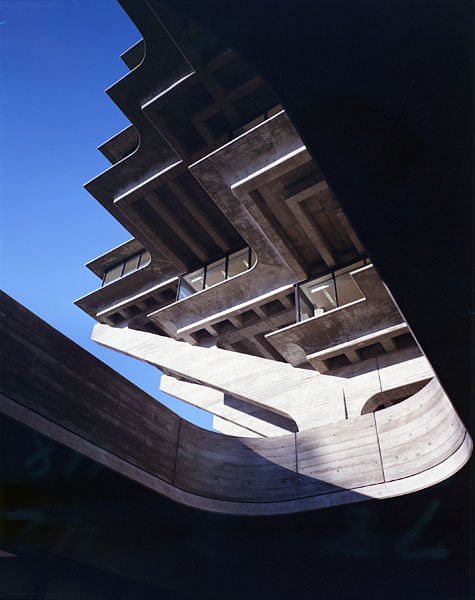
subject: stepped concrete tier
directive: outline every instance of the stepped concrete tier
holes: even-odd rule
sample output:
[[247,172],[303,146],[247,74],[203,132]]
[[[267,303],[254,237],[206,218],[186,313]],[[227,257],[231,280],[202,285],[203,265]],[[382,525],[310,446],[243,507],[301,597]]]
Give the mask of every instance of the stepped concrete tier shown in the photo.
[[[353,128],[344,129],[332,111],[342,109],[338,101],[312,109],[307,131],[293,122],[279,99],[253,67],[212,33],[186,15],[175,15],[162,1],[122,0],[123,6],[144,38],[122,55],[131,71],[108,89],[108,94],[132,124],[99,147],[112,166],[85,185],[87,189],[134,237],[86,265],[103,281],[101,287],[76,301],[97,323],[92,337],[98,342],[162,369],[162,391],[211,413],[217,432],[204,432],[180,420],[175,440],[173,476],[161,490],[181,501],[213,510],[276,512],[298,510],[367,497],[385,497],[414,490],[437,481],[464,462],[470,441],[412,331],[424,319],[427,332],[450,316],[430,322],[420,313],[416,323],[408,322],[380,275],[389,261],[388,278],[399,270],[412,279],[412,287],[401,296],[410,307],[418,282],[413,277],[417,257],[395,262],[403,238],[410,248],[417,236],[407,237],[419,199],[414,190],[418,176],[400,187],[390,201],[367,165],[383,156],[398,124],[379,121],[386,108],[368,119],[378,124],[366,146],[373,148],[365,160],[353,147]],[[340,195],[370,240],[376,237],[368,224],[382,231],[375,251],[386,258],[375,263],[340,205]],[[393,218],[385,218],[411,193],[414,198],[398,216],[404,225],[397,236]],[[418,226],[422,232],[431,213],[427,210]],[[461,407],[465,394],[452,394]],[[335,98],[331,86],[325,98]],[[405,114],[400,105],[393,114]],[[318,135],[311,127],[320,122]],[[176,422],[168,415],[163,423]]]
[[[4,414],[146,486],[179,502],[210,511],[252,515],[296,512],[372,498],[384,498],[418,490],[443,480],[462,467],[470,455],[472,442],[451,404],[435,378],[407,400],[382,411],[329,422],[293,433],[271,438],[243,438],[207,431],[183,420],[3,293],[0,297],[2,340],[2,373],[0,393],[0,410]],[[152,339],[138,337],[143,333],[98,326],[103,342],[109,333],[112,342],[130,354],[141,353],[152,363]],[[288,378],[300,378],[299,369],[267,361],[283,369]],[[300,380],[303,388],[327,377],[306,372],[310,378]],[[195,353],[213,354],[213,349],[190,348]],[[167,340],[170,345],[188,347],[185,343]],[[271,389],[278,397],[280,380]],[[245,382],[240,382],[240,391],[245,391]],[[261,402],[270,396],[262,392]]]
[[[320,371],[327,371],[324,361],[334,356],[343,354],[352,362],[360,360],[355,351],[361,347],[380,342],[387,343],[392,338],[407,333],[409,329],[396,305],[391,298],[373,266],[369,265],[350,272],[361,292],[361,297],[347,304],[267,334],[266,338],[283,357],[290,363],[297,366],[308,361]],[[393,346],[386,349],[390,352],[397,349]]]

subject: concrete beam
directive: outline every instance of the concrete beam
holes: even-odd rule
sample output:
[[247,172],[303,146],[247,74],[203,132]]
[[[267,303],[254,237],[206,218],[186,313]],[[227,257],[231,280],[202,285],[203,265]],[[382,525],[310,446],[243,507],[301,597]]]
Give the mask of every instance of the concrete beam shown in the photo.
[[307,207],[303,202],[308,198],[326,192],[330,193],[326,182],[322,181],[294,194],[285,197],[285,201],[295,218],[300,224],[306,235],[318,251],[327,266],[331,268],[336,265],[336,260],[334,252],[322,229]]
[[290,428],[283,428],[266,419],[279,418],[283,420],[282,416],[263,410],[264,409],[246,402],[246,412],[235,407],[235,402],[226,402],[225,393],[205,386],[179,380],[167,375],[162,375],[160,382],[160,390],[169,395],[208,412],[241,428],[244,436],[244,430],[252,437],[267,437],[288,434]]
[[[326,360],[333,357],[341,354],[345,354],[351,362],[357,362],[361,359],[357,353],[357,350],[374,343],[378,343],[385,344],[389,351],[393,351],[397,349],[391,338],[409,332],[408,324],[402,323],[390,327],[378,330],[366,335],[351,339],[348,341],[334,346],[330,348],[315,352],[307,355],[307,360],[312,364],[316,361]],[[389,340],[390,344],[386,344]]]
[[[265,515],[297,512],[374,498],[383,498],[408,493],[442,481],[462,467],[471,455],[472,442],[438,382],[434,380],[406,401],[379,412],[318,426],[305,431],[272,438],[240,438],[203,430],[181,419],[81,348],[5,296],[0,294],[1,321],[0,354],[3,369],[0,384],[0,412],[150,489],[189,506],[216,512],[246,515]],[[135,338],[135,352],[141,350]]]
[[356,249],[360,255],[365,255],[366,251],[360,241],[347,219],[343,211],[340,207],[336,207],[335,212],[337,217],[343,227],[344,230],[350,239]]
[[167,184],[171,191],[203,228],[206,232],[207,230],[224,253],[226,253],[230,251],[229,241],[222,235],[220,230],[204,212],[197,207],[196,203],[192,201],[175,180],[171,179],[167,182]]
[[210,387],[278,413],[294,420],[300,430],[322,423],[344,420],[345,416],[342,389],[342,381],[338,378],[323,376],[309,370],[295,368],[290,365],[267,359],[234,352],[214,347],[206,348],[195,346],[154,334],[122,328],[115,328],[107,325],[97,324],[93,329],[92,339],[101,345],[111,348],[160,368],[164,368],[170,373]]
[[237,425],[218,416],[213,416],[213,430],[226,435],[241,437],[263,437],[258,434]]

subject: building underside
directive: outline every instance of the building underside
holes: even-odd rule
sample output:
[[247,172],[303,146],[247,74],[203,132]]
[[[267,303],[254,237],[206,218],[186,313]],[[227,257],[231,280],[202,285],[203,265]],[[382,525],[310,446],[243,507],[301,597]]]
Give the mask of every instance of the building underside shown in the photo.
[[[181,421],[175,434],[174,474],[160,491],[191,505],[221,512],[261,514],[306,510],[369,497],[383,498],[414,491],[441,481],[463,466],[471,453],[472,442],[405,319],[336,198],[331,181],[303,143],[276,94],[241,56],[186,14],[172,12],[160,1],[140,6],[123,4],[144,38],[122,56],[131,71],[107,91],[132,124],[99,148],[113,165],[86,185],[87,190],[134,235],[133,239],[87,264],[102,280],[101,287],[76,302],[98,322],[93,334],[94,341],[160,368],[163,373],[161,390],[214,414],[214,427],[222,436],[200,431]],[[395,247],[405,239],[389,238]],[[164,433],[171,426],[161,422]]]
[[[0,399],[2,509],[1,520],[0,590],[4,598],[53,599],[84,598],[142,600],[156,593],[165,598],[212,598],[254,596],[257,588],[277,597],[364,599],[435,598],[464,600],[470,596],[469,470],[463,469],[447,481],[416,493],[373,503],[361,502],[272,517],[219,514],[192,508],[167,497],[152,474],[167,467],[173,471],[173,428],[168,426],[168,439],[155,444],[156,422],[170,421],[170,412],[152,398],[12,300],[2,294],[2,391]],[[315,479],[301,483],[315,486]]]
[[[471,454],[468,363],[470,300],[467,284],[469,175],[463,78],[470,55],[464,42],[462,13],[452,12],[453,29],[444,28],[443,9],[422,8],[410,18],[401,5],[394,9],[392,28],[373,6],[380,28],[355,27],[351,10],[324,6],[322,20],[298,3],[292,16],[299,25],[297,40],[282,4],[277,2],[273,19],[266,24],[259,6],[251,7],[247,17],[209,2],[183,3],[133,2],[121,2],[145,39],[122,55],[131,72],[107,91],[132,124],[99,148],[113,166],[87,184],[87,189],[134,236],[131,240],[87,264],[103,281],[100,288],[76,302],[97,321],[93,339],[161,369],[163,391],[213,413],[216,432],[206,432],[184,421],[108,371],[8,299],[1,300],[9,320],[4,332],[13,348],[1,401],[7,435],[28,438],[26,426],[38,432],[36,442],[96,466],[114,489],[137,496],[146,508],[127,525],[152,517],[154,503],[172,519],[173,539],[183,518],[180,549],[171,549],[163,514],[157,520],[163,552],[150,551],[150,562],[160,555],[162,587],[184,597],[221,597],[194,580],[194,556],[200,556],[200,575],[215,563],[231,573],[250,571],[229,597],[248,592],[258,573],[249,560],[247,540],[255,526],[263,533],[257,544],[271,562],[270,578],[285,560],[288,579],[276,578],[268,587],[307,598],[312,588],[308,561],[295,562],[306,551],[329,570],[321,594],[329,596],[346,552],[354,564],[375,561],[381,571],[374,590],[355,596],[356,575],[341,585],[341,598],[407,597],[407,588],[383,589],[386,568],[377,556],[393,561],[399,574],[413,572],[421,587],[412,597],[464,597],[467,551],[455,550],[454,530],[445,522],[442,539],[418,545],[426,524],[457,509],[462,531],[468,494],[466,469],[441,486],[410,497],[348,507],[367,498],[392,498],[439,483],[463,467]],[[107,526],[92,540],[101,551],[95,559],[86,558],[89,542],[74,550],[78,526],[64,543],[37,532],[32,546],[116,572]],[[286,543],[302,544],[294,560],[285,549],[280,564],[271,540],[277,526]],[[135,559],[125,574],[154,586],[159,580]],[[6,535],[8,550],[29,538],[13,520]],[[384,523],[390,514],[397,529],[413,509],[418,517],[402,537]],[[24,382],[17,357],[30,354],[34,368]],[[175,562],[185,543],[185,577],[178,585]],[[206,530],[218,539],[198,549],[186,536],[204,540]],[[265,520],[257,517],[313,510],[324,507],[320,517],[314,512]],[[449,116],[443,109],[449,96],[458,103]],[[228,517],[195,512],[194,508],[240,516]],[[70,373],[78,363],[90,378]],[[11,487],[7,503],[20,498]],[[156,529],[143,534],[149,545]],[[100,492],[101,516],[107,493]],[[45,523],[52,517],[41,504]],[[11,482],[13,462],[5,470]],[[318,39],[319,54],[310,51]],[[95,485],[87,473],[87,489]],[[278,32],[288,35],[282,45]]]

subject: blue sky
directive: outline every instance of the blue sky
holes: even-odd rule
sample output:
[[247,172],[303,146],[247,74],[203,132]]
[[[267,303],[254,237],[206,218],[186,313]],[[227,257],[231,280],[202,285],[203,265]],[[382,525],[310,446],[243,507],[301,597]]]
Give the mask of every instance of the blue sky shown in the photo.
[[158,391],[159,375],[154,368],[95,345],[89,338],[94,321],[74,305],[73,300],[100,286],[100,280],[82,265],[132,236],[81,187],[84,183],[108,167],[110,163],[97,151],[96,147],[129,124],[120,111],[103,91],[128,71],[119,55],[142,37],[115,0],[0,0],[0,143],[0,274],[1,288],[33,312],[187,419],[205,427],[211,428],[211,416],[168,397]]

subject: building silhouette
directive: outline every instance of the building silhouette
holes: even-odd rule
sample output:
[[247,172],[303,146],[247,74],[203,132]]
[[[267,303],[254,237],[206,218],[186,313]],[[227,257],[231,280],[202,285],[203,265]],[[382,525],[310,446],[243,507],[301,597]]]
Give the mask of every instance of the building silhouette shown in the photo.
[[[348,583],[340,583],[339,597],[435,597],[433,590],[465,596],[466,553],[456,554],[458,528],[446,522],[462,480],[406,498],[336,507],[361,500],[397,496],[441,482],[463,466],[471,453],[471,439],[420,348],[427,350],[414,322],[406,321],[395,302],[400,287],[383,284],[372,262],[382,273],[374,240],[359,239],[348,219],[331,190],[339,187],[316,163],[269,86],[244,60],[191,18],[157,3],[123,3],[145,39],[123,54],[131,72],[107,91],[133,124],[99,148],[114,165],[85,186],[132,234],[133,239],[87,264],[103,281],[99,288],[76,302],[98,322],[93,334],[95,341],[160,367],[163,390],[213,413],[216,433],[203,431],[177,417],[9,300],[2,300],[13,351],[5,389],[6,439],[17,440],[20,423],[47,437],[61,459],[47,475],[58,483],[60,469],[82,455],[81,487],[86,497],[98,487],[97,471],[111,488],[99,492],[101,513],[111,490],[129,499],[137,516],[124,519],[131,529],[140,524],[145,529],[157,506],[165,513],[144,537],[147,546],[160,530],[162,546],[129,563],[122,552],[123,575],[171,590],[179,597],[218,597],[227,579],[221,571],[211,592],[200,580],[214,561],[232,573],[248,572],[227,596],[247,593],[258,576],[248,541],[257,529],[260,555],[273,557],[268,590],[310,598],[316,583],[301,560],[305,553],[329,571],[322,584],[322,595],[335,594],[339,572],[351,572]],[[52,543],[45,535],[33,536],[39,547],[81,562],[94,546],[99,550],[90,565],[117,572],[110,544],[100,532],[86,542],[77,523],[70,539]],[[372,591],[361,592],[362,581],[348,568],[350,563],[367,572],[369,563],[381,570]],[[165,536],[167,514],[174,534],[182,522],[183,581],[172,541]],[[467,414],[444,371],[437,371],[438,357],[426,352],[462,418]],[[385,560],[391,558],[395,572],[411,577],[411,588],[390,578],[384,588]],[[441,544],[431,535],[421,542],[422,531],[435,515],[445,539]],[[282,531],[283,542],[301,544],[294,560],[288,549],[273,548],[276,527]],[[35,360],[27,378],[17,367],[33,346]],[[206,530],[216,537],[215,543],[184,543],[191,531],[203,542]],[[320,551],[304,532],[320,528]],[[409,507],[415,507],[413,529],[402,526]],[[76,513],[93,529],[91,516],[84,507]],[[262,519],[258,517],[317,509],[326,510]],[[23,329],[34,333],[27,342],[12,333]],[[154,578],[158,558],[160,575]]]
[[177,429],[172,478],[165,492],[192,505],[212,510],[258,514],[304,510],[373,497],[388,497],[413,491],[441,481],[463,465],[471,453],[471,441],[400,312],[320,171],[271,89],[249,65],[218,38],[189,18],[178,18],[160,4],[150,5],[148,16],[140,15],[136,23],[145,38],[122,55],[131,72],[107,91],[132,124],[99,147],[113,166],[86,184],[86,188],[135,237],[86,265],[103,280],[101,287],[76,302],[97,321],[93,340],[155,365],[163,371],[161,390],[214,414],[214,428],[227,437],[196,430],[183,421],[166,425]]

